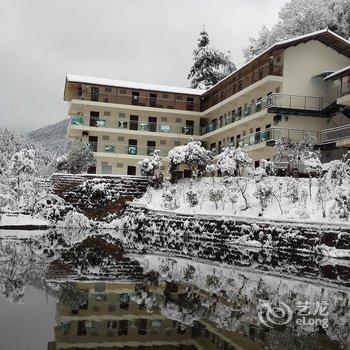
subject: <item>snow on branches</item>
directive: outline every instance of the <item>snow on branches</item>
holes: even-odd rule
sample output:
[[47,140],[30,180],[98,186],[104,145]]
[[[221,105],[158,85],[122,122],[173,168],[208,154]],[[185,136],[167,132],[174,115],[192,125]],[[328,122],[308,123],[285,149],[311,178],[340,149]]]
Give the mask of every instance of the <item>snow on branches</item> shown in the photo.
[[57,159],[57,170],[60,172],[66,172],[74,174],[86,172],[92,166],[96,165],[96,160],[93,153],[88,144],[84,144],[76,142],[67,154],[62,156]]
[[252,166],[252,160],[248,156],[246,152],[241,148],[235,148],[230,146],[222,150],[224,151],[217,156],[217,166],[220,171],[222,175],[240,176],[243,174],[244,170],[246,170]]
[[147,158],[145,158],[137,163],[138,168],[140,169],[141,175],[146,176],[150,176],[148,177],[154,176],[156,170],[157,170],[161,167],[162,163],[161,151],[159,149],[155,149],[153,155],[151,159]]
[[173,176],[178,169],[179,165],[185,165],[191,170],[192,176],[196,178],[200,174],[204,173],[206,166],[212,163],[213,157],[211,151],[205,149],[202,145],[200,141],[195,141],[191,139],[187,144],[182,146],[178,146],[169,151],[168,155],[169,165],[169,173]]
[[198,46],[194,51],[194,63],[188,75],[187,79],[191,79],[191,88],[201,88],[205,89],[211,87],[231,73],[236,70],[236,67],[230,59],[230,53],[224,53],[209,46],[210,42],[208,34],[204,29],[200,32],[200,36],[198,40]]

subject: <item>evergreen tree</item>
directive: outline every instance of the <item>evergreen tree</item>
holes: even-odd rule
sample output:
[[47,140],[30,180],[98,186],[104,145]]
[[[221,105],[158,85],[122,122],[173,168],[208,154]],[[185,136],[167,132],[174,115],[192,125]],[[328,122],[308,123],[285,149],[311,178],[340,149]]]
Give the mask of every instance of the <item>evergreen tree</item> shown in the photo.
[[210,47],[210,40],[207,32],[203,27],[198,40],[198,46],[194,51],[194,63],[187,78],[192,81],[190,85],[193,88],[208,88],[214,85],[232,72],[236,70],[236,66],[230,59],[230,53],[224,53]]
[[249,39],[250,44],[242,50],[246,61],[249,61],[258,55],[270,46],[279,41],[284,40],[303,35],[316,31],[321,30],[327,27],[339,35],[347,39],[350,37],[350,0],[289,0],[281,9],[279,13],[279,21],[269,30],[265,25],[261,28],[257,37]]

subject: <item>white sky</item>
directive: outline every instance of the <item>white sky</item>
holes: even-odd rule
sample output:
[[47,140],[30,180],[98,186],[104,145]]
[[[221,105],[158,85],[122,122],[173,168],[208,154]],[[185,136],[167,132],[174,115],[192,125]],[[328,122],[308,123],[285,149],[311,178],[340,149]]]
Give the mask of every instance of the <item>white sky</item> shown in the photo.
[[62,100],[65,74],[69,73],[177,86],[188,86],[187,75],[192,63],[192,55],[201,26],[205,24],[213,46],[219,49],[231,51],[233,61],[238,65],[242,63],[242,48],[247,45],[248,38],[256,35],[261,25],[265,24],[269,27],[276,22],[279,10],[286,0],[150,0],[0,0],[0,125],[23,131],[28,131],[64,119],[67,112],[67,103]]

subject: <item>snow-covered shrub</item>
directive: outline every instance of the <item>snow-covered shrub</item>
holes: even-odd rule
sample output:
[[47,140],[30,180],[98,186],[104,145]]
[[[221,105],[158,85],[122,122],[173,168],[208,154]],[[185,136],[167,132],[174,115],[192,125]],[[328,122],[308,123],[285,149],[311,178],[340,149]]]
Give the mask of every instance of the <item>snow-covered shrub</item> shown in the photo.
[[314,150],[317,140],[310,133],[306,133],[304,137],[298,140],[288,139],[282,139],[276,140],[275,146],[276,150],[274,157],[274,161],[278,162],[282,162],[284,161],[288,162],[289,171],[291,168],[296,169],[300,172],[309,173],[313,172],[313,170],[319,170],[320,161],[319,163],[320,151],[318,150]]
[[59,223],[58,227],[61,228],[73,228],[88,229],[91,227],[90,222],[90,220],[84,215],[73,210],[73,211],[68,212],[61,222]]
[[180,206],[180,201],[177,195],[176,194],[176,189],[174,188],[169,188],[163,193],[162,197],[163,203],[163,207],[168,210],[174,210],[179,208]]
[[263,159],[261,161],[262,167],[265,171],[268,176],[272,176],[276,175],[277,170],[276,169],[275,163],[272,161],[267,160]]
[[289,177],[290,178],[286,178],[286,197],[290,199],[292,203],[296,203],[299,199],[299,183],[296,179]]
[[252,160],[248,156],[246,152],[241,148],[236,148],[229,146],[224,149],[223,152],[217,155],[217,166],[223,175],[237,176],[241,176],[243,174],[244,170],[248,170],[252,165]]
[[239,196],[237,192],[236,188],[229,188],[229,190],[226,194],[226,196],[227,200],[231,203],[232,209],[233,207],[234,212],[236,212],[236,207],[238,200]]
[[48,194],[46,197],[40,200],[35,204],[34,209],[34,213],[52,222],[56,222],[62,220],[65,215],[74,208],[70,205],[67,205],[63,199],[56,195],[52,194]]
[[137,163],[138,168],[140,169],[141,175],[146,176],[154,176],[156,170],[157,170],[161,167],[162,163],[161,151],[159,149],[155,149],[153,155],[151,159],[147,158],[145,158]]
[[190,207],[193,207],[197,205],[199,201],[198,199],[198,195],[191,189],[190,190],[186,192],[186,198],[188,202],[190,205]]
[[336,189],[334,196],[335,202],[330,209],[330,217],[333,218],[338,218],[342,219],[343,218],[347,220],[349,219],[350,215],[350,190],[345,188],[341,186]]
[[62,156],[57,159],[57,172],[65,172],[74,174],[86,172],[89,168],[96,165],[96,160],[93,152],[88,144],[86,144],[75,142],[72,147],[68,153]]
[[267,174],[265,169],[261,167],[259,167],[251,171],[250,172],[249,174],[252,179],[257,183],[261,182],[261,181],[267,177]]
[[219,202],[223,200],[224,196],[224,191],[223,189],[218,187],[219,188],[210,188],[209,191],[209,200],[215,204],[215,208],[218,209],[218,206]]
[[195,141],[191,139],[187,144],[182,146],[178,146],[169,151],[168,155],[169,165],[169,172],[173,178],[180,165],[186,165],[190,170],[193,177],[197,178],[199,174],[204,173],[207,165],[212,163],[213,157],[211,151],[207,150],[202,146],[200,141]]
[[215,164],[211,164],[207,165],[205,170],[208,175],[212,177],[213,177],[217,174],[218,170],[218,166]]
[[324,176],[326,181],[328,181],[333,184],[331,185],[338,186],[342,186],[344,182],[349,182],[350,178],[350,168],[347,162],[345,162],[341,160],[335,160],[330,162],[327,170]]
[[271,199],[273,195],[273,190],[271,185],[266,181],[259,181],[261,182],[257,183],[257,188],[255,193],[255,197],[259,200],[261,208],[261,212],[263,213],[266,208],[267,208],[268,204]]

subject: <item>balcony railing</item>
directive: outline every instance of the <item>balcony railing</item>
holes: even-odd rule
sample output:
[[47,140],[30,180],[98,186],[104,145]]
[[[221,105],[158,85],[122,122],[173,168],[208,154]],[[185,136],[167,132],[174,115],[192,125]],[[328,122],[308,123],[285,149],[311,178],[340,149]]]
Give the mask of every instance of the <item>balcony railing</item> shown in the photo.
[[275,76],[283,76],[283,66],[277,65],[273,65],[268,63],[253,71],[253,72],[246,75],[230,85],[226,88],[215,95],[204,101],[202,106],[202,110],[205,110],[219,103],[229,97],[270,75]]
[[320,140],[322,144],[332,143],[343,139],[350,138],[350,123],[349,125],[341,126],[324,130],[320,133]]
[[162,157],[167,157],[168,153],[172,148],[163,147],[145,146],[132,145],[119,143],[99,142],[89,142],[90,147],[93,152],[97,152],[109,154],[122,154],[131,155],[152,156],[155,149],[160,149]]
[[231,113],[224,118],[220,118],[215,122],[201,127],[200,130],[201,135],[203,135],[233,123],[251,115],[252,115],[265,109],[269,106],[270,102],[270,96],[268,96],[258,101],[254,104],[248,105],[244,107],[239,108],[235,113]]
[[304,96],[295,95],[279,94],[272,94],[268,108],[274,107],[290,109],[306,110],[310,110],[317,111],[321,110],[321,106],[322,106],[320,97]]
[[[274,141],[280,139],[286,139],[299,140],[308,135],[312,135],[318,142],[320,138],[320,132],[316,131],[303,130],[280,128],[273,127],[268,129],[250,134],[243,137],[244,138],[237,139],[230,143],[231,146],[244,148],[250,146],[258,144],[269,141]],[[220,153],[223,149],[215,149],[214,154]]]
[[96,102],[100,102],[120,104],[158,108],[173,109],[179,110],[196,111],[200,112],[201,108],[200,103],[196,103],[191,101],[183,100],[169,99],[149,97],[150,96],[143,97],[128,95],[124,95],[116,94],[85,91],[85,92],[76,94],[75,98],[80,100],[84,100]]
[[156,122],[138,122],[129,120],[119,119],[117,121],[117,129],[125,129],[143,131],[149,132],[170,133],[180,134],[193,135],[199,135],[199,128],[197,127],[186,125],[176,124],[164,122],[154,123]]
[[[165,133],[170,133],[190,135],[199,135],[199,127],[188,125],[176,124],[164,122],[154,123],[156,122],[143,122],[121,119],[117,119],[116,124],[116,129],[123,129],[135,131],[140,131]],[[102,119],[95,119],[92,124],[90,119],[89,126],[98,127],[109,127],[107,121]],[[84,116],[71,116],[70,121],[70,125],[84,125]]]

